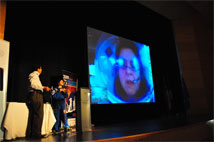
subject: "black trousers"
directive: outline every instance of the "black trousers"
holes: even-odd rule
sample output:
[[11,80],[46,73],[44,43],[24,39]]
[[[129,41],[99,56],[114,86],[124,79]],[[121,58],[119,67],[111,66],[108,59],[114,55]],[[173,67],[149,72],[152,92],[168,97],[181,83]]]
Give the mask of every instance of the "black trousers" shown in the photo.
[[33,92],[28,95],[30,95],[28,100],[27,104],[29,111],[28,124],[26,132],[26,136],[29,137],[37,137],[41,136],[41,131],[43,119],[43,99],[42,92],[38,91],[33,91]]

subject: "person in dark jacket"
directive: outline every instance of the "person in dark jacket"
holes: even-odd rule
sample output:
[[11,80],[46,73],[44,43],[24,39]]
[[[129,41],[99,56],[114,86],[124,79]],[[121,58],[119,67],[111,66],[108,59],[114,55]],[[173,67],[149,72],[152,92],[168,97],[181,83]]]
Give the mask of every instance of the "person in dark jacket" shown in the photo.
[[[55,133],[60,132],[60,127],[61,127],[60,123],[62,122],[64,126],[66,124],[67,114],[66,116],[65,107],[65,97],[66,99],[68,95],[64,86],[64,81],[61,79],[58,83],[58,87],[54,88],[53,92],[52,90],[53,103],[53,107],[56,119],[56,122],[54,126],[53,131]],[[64,131],[67,131],[68,129],[66,126]]]

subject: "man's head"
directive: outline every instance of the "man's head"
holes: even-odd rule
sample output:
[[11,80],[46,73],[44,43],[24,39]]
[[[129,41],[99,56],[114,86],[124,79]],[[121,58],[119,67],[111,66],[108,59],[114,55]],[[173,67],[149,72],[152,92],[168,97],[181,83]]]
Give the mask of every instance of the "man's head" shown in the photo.
[[38,71],[40,75],[42,72],[42,67],[40,65],[40,68],[37,68],[37,73]]
[[37,64],[36,63],[33,67],[33,70],[39,72],[40,75],[42,72],[42,66]]

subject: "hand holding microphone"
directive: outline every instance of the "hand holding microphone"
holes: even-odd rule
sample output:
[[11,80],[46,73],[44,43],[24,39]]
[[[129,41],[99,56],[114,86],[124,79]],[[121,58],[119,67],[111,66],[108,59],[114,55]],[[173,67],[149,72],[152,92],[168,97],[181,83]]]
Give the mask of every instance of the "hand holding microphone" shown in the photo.
[[50,91],[50,88],[47,86],[43,86],[43,89],[47,91]]

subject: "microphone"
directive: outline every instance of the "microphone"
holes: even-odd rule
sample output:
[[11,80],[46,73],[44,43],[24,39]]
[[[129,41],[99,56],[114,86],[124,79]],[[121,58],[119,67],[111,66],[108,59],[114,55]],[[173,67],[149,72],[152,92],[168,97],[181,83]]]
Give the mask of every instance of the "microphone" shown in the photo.
[[137,79],[136,79],[132,81],[134,85],[135,84],[137,83],[137,81],[141,80],[139,78]]

